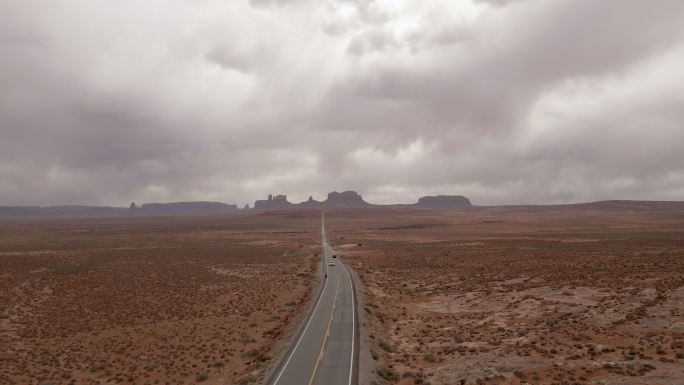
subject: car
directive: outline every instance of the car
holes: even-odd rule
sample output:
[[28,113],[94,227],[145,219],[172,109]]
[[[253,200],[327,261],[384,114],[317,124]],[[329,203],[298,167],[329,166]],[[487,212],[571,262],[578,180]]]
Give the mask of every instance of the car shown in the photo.
[[329,266],[335,266],[335,265],[334,261],[330,261],[329,264]]
[[333,253],[332,258],[337,258],[337,256],[338,255],[334,254]]

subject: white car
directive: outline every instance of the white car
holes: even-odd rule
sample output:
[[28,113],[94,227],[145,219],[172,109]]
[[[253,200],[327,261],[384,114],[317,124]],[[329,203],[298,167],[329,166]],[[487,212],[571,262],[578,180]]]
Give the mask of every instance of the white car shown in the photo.
[[329,264],[329,266],[335,266],[335,262],[334,261],[330,261]]

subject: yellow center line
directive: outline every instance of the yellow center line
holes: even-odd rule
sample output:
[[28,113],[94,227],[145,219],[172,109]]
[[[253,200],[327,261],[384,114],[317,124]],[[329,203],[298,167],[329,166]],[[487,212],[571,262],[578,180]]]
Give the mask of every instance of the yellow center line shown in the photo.
[[308,385],[312,384],[319,365],[323,357],[324,353],[324,349],[326,344],[327,338],[329,336],[331,323],[333,319],[333,315],[336,305],[337,296],[339,291],[340,284],[339,275],[337,278],[337,282],[335,296],[330,316],[329,322],[318,358],[309,381]]

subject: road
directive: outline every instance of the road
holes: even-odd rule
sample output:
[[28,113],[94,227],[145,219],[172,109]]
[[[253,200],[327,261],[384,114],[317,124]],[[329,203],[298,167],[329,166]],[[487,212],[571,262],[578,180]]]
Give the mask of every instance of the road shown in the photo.
[[[326,240],[325,221],[324,213],[321,213],[321,224],[322,260],[324,264],[324,271],[327,275],[317,301],[299,333],[295,338],[292,345],[283,358],[269,383],[273,385],[349,385],[358,383],[358,326],[356,310],[355,288],[348,268],[337,258],[332,258],[335,253]],[[332,260],[336,266],[328,266]]]

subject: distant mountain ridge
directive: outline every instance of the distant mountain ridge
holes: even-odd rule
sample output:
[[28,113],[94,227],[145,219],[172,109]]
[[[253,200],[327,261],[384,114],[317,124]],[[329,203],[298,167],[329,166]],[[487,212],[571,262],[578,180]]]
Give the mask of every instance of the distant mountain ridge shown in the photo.
[[[366,202],[361,195],[354,191],[333,192],[329,193],[324,201],[317,201],[310,196],[306,201],[299,203],[290,203],[285,195],[269,195],[268,199],[257,200],[251,209],[247,206],[241,210],[234,204],[204,201],[161,203],[148,203],[138,206],[134,203],[127,207],[92,206],[84,205],[34,206],[0,206],[0,217],[20,218],[25,217],[104,217],[138,215],[174,215],[235,213],[249,211],[268,211],[308,209],[326,210],[331,209],[401,209],[442,210],[460,210],[472,208],[482,208],[486,206],[473,206],[468,198],[460,195],[441,195],[421,197],[416,204],[399,204],[379,205]],[[490,206],[524,211],[553,210],[630,211],[662,211],[672,213],[684,213],[684,201],[645,201],[611,200],[575,204]]]
[[150,203],[144,204],[138,209],[131,207],[131,210],[138,210],[144,213],[148,212],[167,213],[182,213],[203,212],[226,211],[234,211],[238,209],[236,205],[217,202],[197,201],[195,202],[184,202],[162,203]]
[[421,207],[428,208],[449,208],[468,207],[472,205],[469,199],[463,196],[459,195],[446,196],[444,195],[439,195],[437,196],[427,196],[421,197],[418,201],[417,205]]
[[138,207],[133,203],[128,207],[89,206],[83,205],[39,206],[0,206],[0,217],[99,217],[133,215],[161,215],[186,214],[219,213],[237,211],[238,209],[236,205],[217,202],[209,202],[200,201],[196,202],[149,203]]
[[57,206],[48,206],[44,207],[38,206],[0,206],[0,216],[16,217],[31,216],[44,216],[48,217],[57,216],[81,216],[85,217],[98,216],[109,216],[124,215],[129,212],[129,208],[98,206],[74,205],[61,205]]
[[365,201],[356,191],[348,191],[340,192],[334,191],[329,193],[325,201],[316,201],[310,196],[308,200],[300,203],[292,203],[287,200],[286,195],[269,195],[268,199],[255,201],[254,209],[259,210],[272,210],[287,209],[310,208],[326,209],[341,208],[359,208],[378,207]]
[[362,208],[375,206],[363,200],[363,198],[357,192],[353,191],[349,191],[339,192],[333,191],[328,194],[326,201],[322,202],[325,207],[333,208],[337,207],[350,208]]
[[292,203],[288,201],[286,195],[278,195],[274,196],[270,193],[267,200],[257,200],[254,205],[254,209],[261,210],[287,209],[291,207]]

